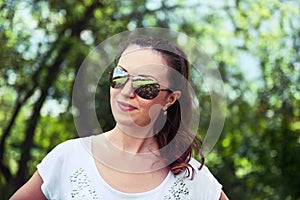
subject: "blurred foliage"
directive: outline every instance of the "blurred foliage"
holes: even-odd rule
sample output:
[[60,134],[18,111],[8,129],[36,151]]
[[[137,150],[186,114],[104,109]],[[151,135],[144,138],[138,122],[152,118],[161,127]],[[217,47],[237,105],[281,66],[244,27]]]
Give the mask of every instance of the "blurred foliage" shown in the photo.
[[[87,0],[79,1],[55,0],[48,1],[36,0],[0,0],[0,134],[0,194],[5,199],[14,191],[29,178],[42,158],[57,144],[77,135],[72,116],[71,95],[74,78],[82,62],[92,48],[107,38],[120,32],[141,27],[157,26],[184,32],[196,40],[211,57],[218,67],[224,80],[227,97],[227,105],[226,122],[220,139],[213,151],[207,157],[207,164],[222,184],[230,199],[300,199],[300,159],[299,155],[300,119],[300,5],[299,1],[253,0],[237,0],[204,2],[171,0],[111,1],[106,0],[102,1]],[[102,95],[97,101],[99,121],[105,131],[113,126],[107,95]],[[204,132],[209,123],[210,99],[209,94],[204,93],[200,95],[202,115],[200,132]],[[101,87],[104,94],[108,91],[108,84],[100,81]]]

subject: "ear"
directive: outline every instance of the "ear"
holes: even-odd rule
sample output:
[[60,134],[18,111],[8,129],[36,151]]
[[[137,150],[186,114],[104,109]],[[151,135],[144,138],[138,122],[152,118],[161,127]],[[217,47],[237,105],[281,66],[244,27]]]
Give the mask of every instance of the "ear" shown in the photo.
[[168,96],[166,100],[166,102],[164,106],[163,107],[164,110],[167,110],[168,108],[169,107],[175,103],[177,99],[178,100],[179,99],[181,95],[181,91],[175,91],[170,94]]

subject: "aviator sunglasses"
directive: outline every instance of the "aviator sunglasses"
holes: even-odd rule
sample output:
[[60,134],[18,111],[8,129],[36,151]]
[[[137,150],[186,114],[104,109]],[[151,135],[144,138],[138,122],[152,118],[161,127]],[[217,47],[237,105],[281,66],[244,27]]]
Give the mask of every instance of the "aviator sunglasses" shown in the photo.
[[144,99],[149,99],[147,100],[153,99],[158,95],[160,91],[167,91],[171,93],[173,92],[169,89],[161,89],[160,86],[156,81],[151,78],[141,75],[137,75],[135,76],[131,75],[123,69],[119,67],[116,67],[110,71],[110,86],[115,89],[123,87],[126,84],[130,77],[132,77],[132,86],[134,90],[137,95]]

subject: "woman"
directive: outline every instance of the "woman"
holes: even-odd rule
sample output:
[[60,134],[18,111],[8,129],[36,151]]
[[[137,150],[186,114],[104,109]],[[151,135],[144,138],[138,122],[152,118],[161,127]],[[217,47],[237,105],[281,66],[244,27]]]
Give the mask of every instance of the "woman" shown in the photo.
[[201,155],[200,147],[201,141],[188,130],[191,119],[191,100],[187,83],[189,71],[189,66],[185,54],[177,47],[166,41],[152,38],[141,38],[127,42],[121,55],[117,61],[117,66],[110,73],[110,98],[111,108],[116,124],[112,130],[99,135],[80,139],[70,140],[59,145],[46,156],[38,166],[37,170],[29,181],[14,194],[10,199],[125,199],[227,199],[218,182],[204,165],[204,160],[203,156],[200,163],[191,157],[192,150]]

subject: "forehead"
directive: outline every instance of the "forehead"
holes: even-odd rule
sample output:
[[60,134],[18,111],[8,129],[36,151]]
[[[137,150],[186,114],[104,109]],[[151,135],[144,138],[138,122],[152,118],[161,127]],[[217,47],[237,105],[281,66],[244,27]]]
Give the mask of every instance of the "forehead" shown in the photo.
[[167,63],[165,59],[162,57],[160,53],[150,48],[137,46],[138,45],[130,45],[122,54],[119,60],[119,65],[120,65],[129,72],[129,73],[139,75],[141,74],[146,75],[150,75],[159,78],[165,79],[167,75],[168,69]]

